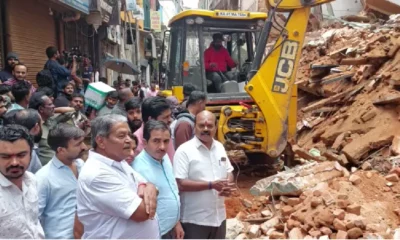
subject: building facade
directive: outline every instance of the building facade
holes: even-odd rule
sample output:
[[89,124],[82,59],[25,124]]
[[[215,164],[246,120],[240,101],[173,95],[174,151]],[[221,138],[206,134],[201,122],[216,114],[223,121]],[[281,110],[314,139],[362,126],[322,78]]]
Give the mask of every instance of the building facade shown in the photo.
[[[104,62],[111,58],[120,58],[128,60],[137,65],[141,62],[145,62],[155,56],[146,56],[147,44],[149,37],[153,33],[151,22],[156,26],[157,18],[162,14],[154,14],[159,8],[159,0],[137,0],[144,10],[144,20],[136,21],[131,11],[129,19],[126,15],[124,0],[0,0],[0,16],[2,20],[0,24],[0,66],[3,67],[5,58],[8,52],[16,52],[19,56],[21,62],[28,66],[28,79],[36,86],[35,75],[43,68],[47,58],[45,51],[48,46],[56,46],[61,53],[75,51],[90,59],[94,71],[98,71],[101,78],[105,76],[110,85],[120,74],[104,68]],[[139,50],[136,46],[136,22],[139,26]],[[134,76],[124,75],[121,77],[134,79]],[[158,26],[156,31],[160,32],[162,27]]]

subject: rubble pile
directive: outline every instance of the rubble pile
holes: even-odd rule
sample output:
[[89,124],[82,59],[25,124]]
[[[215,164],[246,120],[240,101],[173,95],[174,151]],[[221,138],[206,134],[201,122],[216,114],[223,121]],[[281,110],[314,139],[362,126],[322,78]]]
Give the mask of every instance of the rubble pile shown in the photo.
[[354,28],[347,26],[339,28],[323,29],[316,32],[307,33],[296,81],[299,89],[298,134],[297,145],[293,148],[299,158],[321,162],[328,160],[337,161],[343,166],[360,165],[367,159],[375,169],[379,169],[383,172],[390,170],[392,165],[398,160],[396,156],[400,153],[400,123],[399,119],[400,107],[400,15],[393,15],[386,23],[378,26],[374,25],[367,28]]
[[312,163],[288,171],[282,172],[272,177],[260,180],[251,190],[255,195],[259,189],[270,190],[258,192],[264,196],[255,197],[252,201],[243,199],[244,210],[234,218],[227,220],[227,239],[345,239],[371,238],[376,239],[392,239],[394,235],[400,233],[398,229],[400,209],[399,210],[400,191],[399,176],[395,174],[390,174],[384,177],[375,170],[358,170],[352,173],[349,172],[337,162],[327,162],[323,163]]

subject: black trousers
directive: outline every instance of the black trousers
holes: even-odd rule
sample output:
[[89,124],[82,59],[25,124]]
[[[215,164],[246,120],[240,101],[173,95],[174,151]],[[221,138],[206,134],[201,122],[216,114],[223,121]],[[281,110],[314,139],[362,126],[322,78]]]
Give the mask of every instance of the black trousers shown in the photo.
[[167,233],[162,236],[161,239],[176,239],[175,234],[175,227],[173,228]]
[[198,225],[190,223],[182,223],[182,226],[185,232],[185,239],[225,239],[226,233],[226,221],[225,219],[219,227],[215,227]]

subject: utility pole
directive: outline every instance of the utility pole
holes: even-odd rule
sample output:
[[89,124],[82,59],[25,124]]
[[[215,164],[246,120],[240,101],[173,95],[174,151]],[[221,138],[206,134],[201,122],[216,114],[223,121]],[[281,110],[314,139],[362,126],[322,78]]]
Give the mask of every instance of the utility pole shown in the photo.
[[[136,37],[136,54],[137,66],[140,71],[141,66],[140,61],[140,34],[139,29],[138,18],[135,18],[135,23],[136,23],[135,27]],[[141,74],[139,74],[138,76],[138,80],[141,84]]]

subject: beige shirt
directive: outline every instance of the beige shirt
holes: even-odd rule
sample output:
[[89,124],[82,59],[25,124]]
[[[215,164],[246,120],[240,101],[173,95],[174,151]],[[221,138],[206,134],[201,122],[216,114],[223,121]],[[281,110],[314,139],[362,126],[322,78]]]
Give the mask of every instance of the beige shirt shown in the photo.
[[[215,139],[210,150],[204,146],[196,136],[179,147],[174,156],[174,171],[176,179],[187,179],[195,181],[214,181],[222,179],[227,179],[228,173],[232,172],[233,168],[229,160],[223,145]],[[226,213],[224,201],[224,197],[219,196],[217,191],[213,190],[207,190],[195,192],[181,192],[181,222],[185,223],[189,223],[206,226],[219,227],[226,218]],[[227,161],[220,161],[223,157]]]
[[2,239],[6,238],[13,239],[33,239],[44,238],[44,233],[39,221],[38,208],[38,193],[36,180],[34,175],[29,172],[25,172],[23,179],[22,191],[16,186],[1,174],[0,175],[0,238]]

